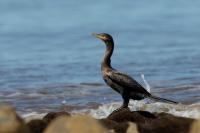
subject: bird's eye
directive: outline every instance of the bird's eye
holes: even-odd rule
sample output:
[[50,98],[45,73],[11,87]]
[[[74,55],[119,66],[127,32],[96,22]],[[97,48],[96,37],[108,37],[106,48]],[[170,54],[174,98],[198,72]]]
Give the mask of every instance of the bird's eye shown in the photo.
[[105,35],[102,36],[105,38],[107,38],[107,36]]

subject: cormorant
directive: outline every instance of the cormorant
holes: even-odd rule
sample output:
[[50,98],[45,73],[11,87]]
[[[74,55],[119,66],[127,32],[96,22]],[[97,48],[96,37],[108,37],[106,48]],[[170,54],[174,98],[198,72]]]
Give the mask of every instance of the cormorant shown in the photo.
[[151,94],[143,87],[136,81],[131,77],[130,76],[115,69],[111,66],[111,58],[114,48],[114,42],[112,36],[106,33],[102,33],[98,34],[94,33],[92,35],[100,39],[104,42],[106,46],[106,50],[104,56],[104,57],[101,63],[101,69],[102,75],[104,80],[107,84],[109,86],[116,91],[121,94],[123,99],[123,103],[121,107],[119,108],[127,108],[130,99],[137,100],[141,100],[145,98],[149,98],[152,99],[166,102],[171,103],[178,103],[176,102],[155,96],[154,96]]

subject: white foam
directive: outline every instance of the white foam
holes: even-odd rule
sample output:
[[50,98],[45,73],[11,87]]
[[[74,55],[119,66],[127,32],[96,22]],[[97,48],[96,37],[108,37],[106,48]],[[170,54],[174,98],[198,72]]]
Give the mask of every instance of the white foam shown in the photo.
[[145,77],[144,74],[141,74],[141,76],[144,82],[146,87],[144,88],[150,93],[151,88],[150,87],[150,86],[146,80],[145,81]]
[[[163,103],[158,102],[150,103],[146,102],[148,101],[143,100],[141,101],[131,101],[129,105],[130,110],[135,111],[141,110],[143,111],[156,112],[158,113],[163,112],[175,115],[176,116],[180,116],[184,117],[193,118],[197,119],[200,118],[200,103],[197,103],[189,105],[179,104],[178,105]],[[91,109],[75,110],[72,112],[70,113],[75,114],[88,114],[96,118],[104,118],[106,117],[115,110],[121,106],[121,102],[112,102],[114,103],[105,104],[101,106],[100,105],[98,109]],[[46,113],[30,112],[32,113],[27,113],[22,115],[23,119],[24,117],[26,121],[29,121],[33,119],[41,119],[44,115],[45,117]]]
[[31,112],[32,113],[23,114],[22,116],[25,120],[27,122],[33,119],[41,119],[42,118],[47,114],[45,113]]
[[65,104],[68,102],[65,100],[64,100],[60,103]]
[[[157,102],[155,103],[147,103],[144,101],[132,101],[131,103],[130,101],[129,108],[133,111],[140,110],[152,112],[163,112],[172,114],[178,116],[186,117],[191,118],[200,118],[200,103],[189,105],[185,105],[181,104],[175,105],[164,103]],[[116,103],[107,104],[99,107],[98,109],[92,110],[88,113],[91,115],[96,118],[104,118],[108,116],[111,112],[119,107],[120,107],[121,103],[116,102]]]
[[18,97],[23,95],[24,94],[19,92],[16,92],[6,95],[6,97]]

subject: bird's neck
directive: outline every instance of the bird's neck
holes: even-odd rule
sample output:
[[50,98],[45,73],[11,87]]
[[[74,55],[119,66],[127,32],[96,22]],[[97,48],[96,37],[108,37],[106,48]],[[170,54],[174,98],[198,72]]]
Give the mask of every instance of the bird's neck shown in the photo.
[[114,42],[113,41],[104,42],[106,43],[106,50],[101,64],[101,68],[102,70],[108,68],[112,68],[111,65],[111,57],[113,53],[114,47]]

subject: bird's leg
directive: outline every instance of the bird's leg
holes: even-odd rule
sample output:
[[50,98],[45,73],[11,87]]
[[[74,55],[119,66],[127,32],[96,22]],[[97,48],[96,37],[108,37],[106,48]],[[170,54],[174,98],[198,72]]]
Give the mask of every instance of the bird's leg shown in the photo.
[[123,103],[121,107],[119,108],[128,108],[128,106],[130,98],[128,96],[124,95],[122,95],[123,101]]
[[123,103],[121,107],[119,108],[128,108],[129,98],[127,98],[123,100]]
[[125,95],[122,95],[123,101],[123,103],[121,107],[113,111],[113,112],[117,112],[121,110],[121,109],[128,108],[128,105],[130,98]]

